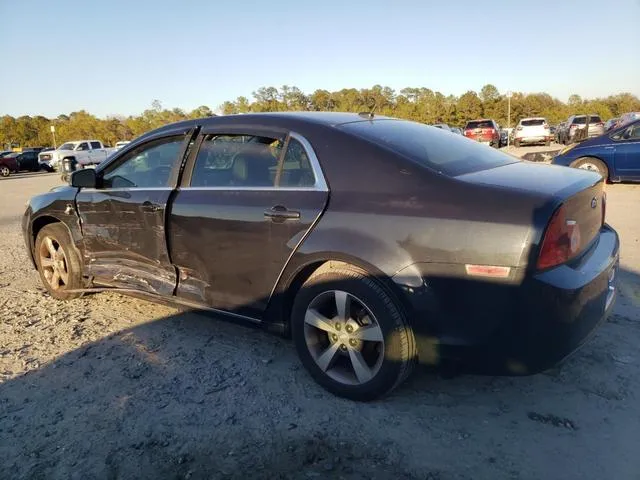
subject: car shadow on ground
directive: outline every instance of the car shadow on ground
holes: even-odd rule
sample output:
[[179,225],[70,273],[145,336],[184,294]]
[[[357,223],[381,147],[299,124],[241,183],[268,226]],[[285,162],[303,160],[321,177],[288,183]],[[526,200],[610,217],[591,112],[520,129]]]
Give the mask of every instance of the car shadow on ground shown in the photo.
[[[612,371],[629,360],[638,339],[628,336],[629,331],[637,332],[638,320],[615,312],[592,341],[558,368],[536,376],[512,378],[463,375],[449,380],[422,369],[392,395],[365,405],[334,397],[317,386],[301,367],[291,342],[256,329],[222,321],[200,313],[182,312],[123,330],[63,355],[47,365],[0,385],[0,478],[250,478],[440,478],[441,469],[417,468],[419,452],[435,448],[433,464],[453,462],[462,454],[450,446],[471,436],[478,445],[489,442],[497,454],[511,448],[499,442],[506,435],[518,435],[519,429],[541,437],[535,426],[566,432],[608,436],[609,432],[589,419],[575,418],[575,410],[593,409],[597,413],[599,402],[612,402],[621,409],[627,396],[640,392],[631,372],[612,375]],[[623,272],[622,296],[626,307],[640,308],[640,278],[634,272]],[[489,458],[483,460],[483,478],[503,478],[506,466]],[[412,449],[400,448],[401,439],[410,445],[412,432],[426,432],[434,445],[412,445]],[[553,438],[544,448],[561,447],[563,438]],[[416,414],[415,405],[421,405],[422,413]]]

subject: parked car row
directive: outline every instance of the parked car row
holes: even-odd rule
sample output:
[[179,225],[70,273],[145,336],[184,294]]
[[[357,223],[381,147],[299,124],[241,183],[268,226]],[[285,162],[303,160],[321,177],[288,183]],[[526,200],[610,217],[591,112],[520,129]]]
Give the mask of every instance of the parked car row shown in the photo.
[[50,151],[39,153],[39,163],[42,165],[52,169],[59,169],[61,162],[66,159],[72,161],[80,167],[93,166],[98,165],[108,157],[112,153],[117,150],[113,148],[106,148],[101,141],[93,139],[89,140],[80,140],[67,142],[61,145],[57,149]]
[[0,153],[0,177],[7,177],[12,173],[17,173],[23,171],[38,171],[42,168],[38,161],[38,151],[43,150],[43,149],[33,148],[35,149],[27,148],[20,152],[8,151]]
[[[335,394],[358,400],[371,400],[399,386],[417,363],[437,367],[458,364],[475,373],[531,374],[549,368],[581,345],[611,311],[616,295],[619,243],[617,233],[605,223],[604,182],[595,172],[525,162],[440,129],[409,121],[346,113],[298,112],[222,116],[181,122],[145,134],[95,167],[72,172],[69,185],[31,198],[22,221],[26,249],[48,292],[54,299],[69,300],[88,292],[112,289],[216,313],[292,337],[302,363],[316,382]],[[499,142],[499,127],[492,119],[468,122],[465,137],[496,146]]]

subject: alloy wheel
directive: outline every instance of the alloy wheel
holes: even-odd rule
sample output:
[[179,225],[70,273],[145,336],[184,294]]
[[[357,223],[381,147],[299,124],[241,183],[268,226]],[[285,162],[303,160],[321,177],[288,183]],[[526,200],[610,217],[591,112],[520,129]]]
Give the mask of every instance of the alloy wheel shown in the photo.
[[578,167],[581,169],[583,169],[596,172],[601,174],[600,170],[597,165],[594,164],[589,162],[587,162],[582,164]]
[[47,236],[41,241],[39,250],[40,264],[45,279],[49,285],[54,290],[58,290],[67,286],[69,281],[68,263],[64,252],[61,247],[59,242],[54,238]]
[[10,175],[10,171],[8,167],[4,166],[1,166],[0,169],[0,176],[4,177],[8,177]]
[[307,348],[316,364],[326,375],[338,382],[348,385],[360,385],[374,378],[380,369],[384,359],[384,337],[381,327],[369,308],[357,297],[344,291],[332,290],[324,292],[313,299],[306,310],[304,322],[304,334]]

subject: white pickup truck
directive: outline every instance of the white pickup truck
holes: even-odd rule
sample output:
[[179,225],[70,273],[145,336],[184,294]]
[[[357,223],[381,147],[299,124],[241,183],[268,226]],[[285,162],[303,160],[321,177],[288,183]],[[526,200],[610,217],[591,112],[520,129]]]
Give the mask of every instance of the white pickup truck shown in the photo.
[[71,158],[75,159],[79,167],[96,166],[117,150],[113,148],[105,148],[101,141],[95,140],[79,140],[64,143],[54,150],[39,153],[38,160],[41,165],[45,165],[51,169],[58,169],[62,160],[66,158]]

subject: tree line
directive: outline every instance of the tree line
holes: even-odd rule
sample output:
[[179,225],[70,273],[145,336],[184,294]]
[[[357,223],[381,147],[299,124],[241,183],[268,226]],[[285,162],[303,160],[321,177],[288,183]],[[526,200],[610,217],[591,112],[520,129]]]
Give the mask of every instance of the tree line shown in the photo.
[[[441,123],[462,127],[469,119],[492,118],[502,126],[508,126],[508,98],[494,86],[488,83],[479,92],[468,91],[460,96],[448,95],[422,87],[418,88],[408,87],[399,91],[378,85],[363,89],[354,88],[331,91],[318,89],[308,95],[295,86],[263,87],[252,93],[252,99],[242,96],[233,101],[225,101],[217,110],[223,114],[288,111],[328,111],[371,112],[430,124]],[[120,140],[130,140],[150,130],[174,121],[211,116],[214,112],[206,105],[189,112],[178,108],[166,109],[155,99],[150,108],[139,115],[99,118],[83,110],[51,119],[42,116],[0,117],[0,146],[51,146],[53,141],[49,126],[55,125],[58,143],[75,139],[96,138],[111,146]],[[571,95],[566,103],[545,93],[527,93],[514,92],[511,97],[510,125],[527,116],[545,116],[551,124],[557,124],[573,114],[596,113],[604,120],[632,111],[640,111],[640,99],[629,93],[621,93],[604,98],[584,99],[577,95]]]

